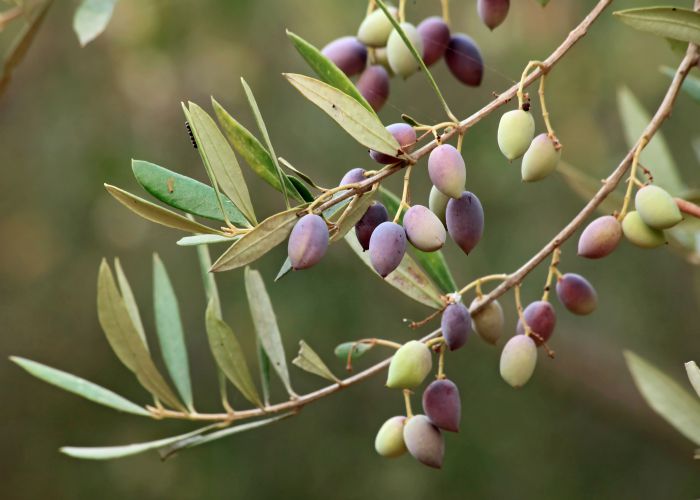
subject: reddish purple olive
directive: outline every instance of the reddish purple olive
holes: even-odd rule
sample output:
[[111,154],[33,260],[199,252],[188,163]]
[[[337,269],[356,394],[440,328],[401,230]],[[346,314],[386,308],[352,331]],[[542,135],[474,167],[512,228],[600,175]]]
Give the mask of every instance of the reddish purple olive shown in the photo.
[[459,390],[457,386],[451,381],[447,379],[434,380],[424,391],[422,398],[422,403],[425,414],[434,425],[446,431],[455,432],[459,432],[459,427],[461,416],[461,404]]
[[423,60],[426,66],[430,66],[442,58],[450,41],[450,31],[448,26],[442,18],[438,16],[433,16],[423,20],[416,28],[423,41]]
[[306,269],[318,263],[324,256],[328,246],[329,240],[329,232],[325,221],[319,215],[313,214],[308,214],[300,218],[295,225],[290,235],[288,243],[288,254],[293,269],[297,270]]
[[492,30],[499,26],[506,19],[510,5],[510,0],[477,0],[477,12],[482,21],[488,28]]
[[480,51],[473,39],[466,35],[462,34],[458,34],[451,37],[450,42],[444,56],[449,70],[459,81],[468,86],[479,86],[482,80],[484,68],[483,61]]
[[368,250],[369,248],[371,236],[375,229],[381,224],[388,221],[388,213],[384,205],[379,202],[373,202],[362,217],[355,226],[355,232],[357,239],[364,251]]
[[464,159],[461,154],[454,146],[447,144],[441,144],[431,151],[428,160],[428,171],[431,182],[442,193],[452,198],[459,198],[462,194],[466,180],[466,171]]
[[[393,136],[397,141],[404,152],[410,152],[411,148],[416,142],[417,138],[416,133],[412,126],[405,123],[395,123],[387,126],[386,128]],[[383,164],[388,164],[396,162],[400,160],[399,158],[372,150],[370,150],[370,156],[377,162]],[[397,155],[401,152],[397,151]]]
[[379,111],[388,99],[390,90],[390,79],[387,71],[382,65],[373,65],[366,68],[362,73],[356,83],[356,86],[360,93],[367,101],[374,111]]
[[[538,346],[548,341],[553,333],[556,323],[556,317],[554,309],[549,302],[540,300],[530,303],[523,312],[523,316],[530,329],[534,334],[533,339]],[[516,329],[516,334],[521,335],[526,333],[525,328],[519,319]]]
[[321,52],[324,56],[330,60],[349,77],[361,73],[365,67],[367,58],[367,48],[353,36],[345,36],[337,39],[331,42],[324,47]]
[[460,248],[467,254],[477,245],[483,235],[484,225],[484,214],[482,206],[478,198],[471,192],[465,191],[459,199],[450,199],[447,206],[446,215],[447,229],[451,237]]
[[443,312],[441,318],[441,329],[442,335],[449,350],[453,351],[462,347],[466,342],[471,331],[471,319],[469,311],[463,303],[459,302],[448,305]]
[[620,242],[623,234],[620,222],[614,216],[606,215],[595,219],[585,228],[580,237],[578,243],[578,255],[592,259],[596,259],[604,257],[610,254],[616,249]]
[[370,262],[377,273],[384,278],[397,268],[400,264],[406,251],[406,234],[404,229],[401,225],[388,221],[377,226],[371,234],[369,245],[369,250]]
[[580,315],[588,315],[596,309],[597,305],[597,294],[593,286],[583,276],[572,273],[563,274],[557,281],[556,292],[560,301],[570,312]]

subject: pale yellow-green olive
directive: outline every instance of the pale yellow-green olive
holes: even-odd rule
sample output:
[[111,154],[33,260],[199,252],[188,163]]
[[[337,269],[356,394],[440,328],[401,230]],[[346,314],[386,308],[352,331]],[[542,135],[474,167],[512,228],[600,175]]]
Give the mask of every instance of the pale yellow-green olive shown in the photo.
[[502,115],[499,124],[497,135],[497,139],[500,150],[508,160],[513,160],[523,155],[528,149],[534,137],[535,129],[535,122],[532,114],[528,111],[518,109],[509,111]]
[[430,372],[432,368],[432,358],[430,350],[424,343],[413,340],[403,345],[396,352],[392,358],[389,366],[386,386],[390,388],[399,389],[411,389],[419,386]]
[[517,388],[523,386],[531,377],[534,371],[537,360],[537,348],[535,343],[532,338],[526,335],[516,335],[507,342],[502,351],[500,359],[500,373],[503,379],[511,386]]
[[622,230],[625,237],[633,244],[642,248],[654,248],[663,245],[666,241],[663,231],[649,227],[643,220],[638,211],[631,211],[625,217],[622,222]]
[[[472,327],[483,340],[491,344],[496,344],[503,332],[504,328],[504,315],[503,310],[500,304],[497,300],[493,300],[477,313],[472,314]],[[480,302],[480,298],[475,298],[471,303],[470,308],[477,306]]]
[[679,223],[682,219],[681,213],[673,197],[664,189],[654,185],[650,185],[642,188],[638,191],[635,197],[635,208],[646,225],[655,229],[667,229],[672,227]]
[[523,181],[528,182],[533,182],[543,179],[555,170],[561,156],[561,148],[557,149],[552,139],[545,133],[543,133],[534,138],[530,146],[525,153],[522,161],[521,172]]
[[394,416],[389,419],[382,425],[377,434],[375,440],[375,449],[379,455],[389,458],[394,458],[400,456],[406,452],[406,447],[403,436],[405,416]]
[[[387,55],[390,66],[394,73],[405,78],[413,74],[419,69],[420,65],[398,31],[393,30],[389,36],[387,43]],[[400,25],[407,37],[415,48],[418,54],[421,55],[423,51],[423,44],[422,39],[416,28],[412,24],[404,22]]]
[[[384,12],[380,9],[376,9],[367,16],[362,22],[359,27],[357,35],[358,40],[368,46],[373,47],[382,47],[386,45],[389,36],[393,29],[391,22]],[[398,12],[395,7],[389,5],[388,9],[395,19]]]

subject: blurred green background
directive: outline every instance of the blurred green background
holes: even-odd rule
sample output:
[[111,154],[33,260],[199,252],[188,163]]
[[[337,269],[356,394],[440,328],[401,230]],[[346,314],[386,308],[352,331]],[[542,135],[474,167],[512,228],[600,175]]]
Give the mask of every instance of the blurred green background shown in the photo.
[[[600,308],[590,318],[573,317],[556,304],[560,320],[552,343],[557,360],[541,359],[533,380],[523,390],[512,391],[498,376],[498,351],[474,337],[465,349],[447,357],[447,375],[460,385],[463,404],[462,431],[446,437],[446,467],[438,473],[406,457],[388,462],[373,452],[374,434],[385,419],[402,411],[401,395],[384,389],[382,375],[309,407],[297,418],[188,451],[163,464],[155,453],[109,462],[81,462],[57,453],[59,445],[108,445],[151,440],[190,430],[187,423],[154,422],[116,413],[44,385],[7,361],[0,362],[0,444],[1,496],[6,499],[67,498],[420,498],[693,498],[700,494],[700,472],[692,457],[692,446],[643,404],[624,365],[622,349],[633,349],[684,383],[682,362],[698,357],[698,299],[692,283],[698,272],[669,249],[642,251],[626,243],[604,262],[576,258],[574,241],[565,244],[561,269],[585,274],[599,290]],[[95,313],[96,272],[101,256],[120,256],[152,335],[151,251],[161,253],[179,296],[186,328],[197,408],[218,411],[216,381],[203,327],[204,298],[194,249],[174,246],[179,233],[143,221],[116,203],[101,186],[106,181],[141,194],[130,170],[130,158],[147,160],[204,180],[200,159],[189,143],[179,102],[189,99],[207,107],[212,94],[239,120],[256,130],[238,79],[243,75],[255,91],[277,152],[325,185],[335,184],[349,167],[371,168],[366,152],[281,78],[281,71],[310,73],[285,36],[286,27],[319,46],[341,35],[354,33],[365,11],[365,2],[306,0],[205,0],[184,2],[120,0],[106,34],[82,50],[70,28],[76,2],[55,2],[36,40],[0,102],[0,143],[3,171],[0,193],[0,355],[21,355],[76,373],[145,404],[150,398],[114,356],[100,330]],[[656,108],[669,81],[656,68],[678,62],[664,41],[623,27],[608,11],[548,79],[548,105],[568,161],[600,179],[613,169],[626,150],[615,99],[618,86],[628,85],[650,111]],[[338,342],[376,335],[400,341],[412,337],[401,318],[421,319],[429,311],[376,279],[343,244],[334,246],[320,266],[271,284],[286,251],[280,247],[255,264],[265,276],[280,321],[289,360],[304,337],[339,375],[344,366],[330,354]],[[464,137],[469,188],[480,196],[486,212],[486,237],[468,258],[450,244],[445,252],[460,285],[483,274],[513,270],[528,258],[579,210],[583,203],[557,175],[534,185],[521,185],[517,166],[506,163],[496,147],[497,112]],[[487,68],[481,89],[461,87],[439,62],[434,72],[457,116],[467,116],[517,79],[527,60],[545,58],[595,2],[554,0],[545,11],[534,1],[514,1],[507,22],[492,33],[479,22],[473,0],[452,0],[453,30],[470,33],[481,46]],[[698,163],[691,146],[698,123],[698,106],[682,94],[671,119],[663,129],[687,185],[699,186]],[[393,80],[390,101],[380,114],[385,123],[397,121],[402,111],[428,123],[442,120],[441,109],[422,75],[404,82]],[[240,271],[219,275],[226,314],[252,359],[254,342]],[[283,207],[280,195],[246,172],[258,214],[269,214]],[[408,3],[409,21],[440,13],[438,0]],[[322,381],[291,366],[297,392],[321,387]],[[526,302],[540,295],[544,266],[528,278],[523,291]],[[428,198],[428,178],[420,168],[414,176],[414,201]],[[504,298],[510,333],[515,325],[511,293]],[[357,364],[362,367],[387,353],[373,351]],[[618,2],[618,9],[657,1]],[[0,33],[5,46],[11,33]]]

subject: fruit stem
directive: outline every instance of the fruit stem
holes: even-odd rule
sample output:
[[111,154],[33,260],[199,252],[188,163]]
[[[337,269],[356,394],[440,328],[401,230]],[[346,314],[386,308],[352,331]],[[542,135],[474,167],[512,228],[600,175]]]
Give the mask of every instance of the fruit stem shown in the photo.
[[457,148],[458,152],[460,152],[461,154],[463,141],[464,133],[461,129],[458,135]]
[[444,342],[444,338],[442,336],[438,336],[440,337],[433,338],[425,342],[426,347],[431,348],[436,345],[440,344]]
[[409,164],[406,169],[404,177],[403,186],[402,197],[393,220],[394,223],[397,223],[404,208],[409,208],[410,206],[408,203],[409,193],[410,177],[412,170],[413,164]]
[[544,287],[544,293],[543,291],[542,301],[548,301],[552,281],[554,277],[558,271],[557,267],[560,261],[561,250],[558,246],[552,253],[552,258],[548,273]]
[[410,397],[412,392],[408,389],[404,389],[403,392],[404,399],[406,411],[406,415],[407,419],[408,419],[414,416],[412,410]]
[[366,15],[367,16],[376,8],[376,4],[375,0],[369,0],[368,3]]
[[523,312],[521,297],[521,284],[514,285],[514,292],[516,308],[519,319],[522,324],[524,325],[525,335],[533,336],[534,332],[533,332],[528,324],[525,320]]
[[404,0],[400,0],[399,3],[398,15],[399,21],[401,23],[405,22],[405,7],[406,1]]
[[446,307],[446,305],[438,309],[422,320],[418,321],[411,321],[407,326],[412,329],[416,329],[423,326],[436,317],[442,313]]
[[437,380],[441,380],[446,378],[444,371],[444,360],[446,347],[444,343],[440,346],[439,355],[438,367]]
[[477,288],[477,295],[481,295],[481,284],[486,282],[493,281],[501,281],[505,280],[510,276],[507,274],[491,274],[479,278],[471,282],[465,286],[457,292],[459,295],[463,295],[468,291],[474,288]]
[[450,22],[449,7],[449,0],[441,0],[441,4],[442,16],[444,22],[449,26]]
[[632,158],[632,164],[630,170],[630,175],[628,180],[627,187],[622,207],[617,217],[619,221],[623,220],[627,212],[632,195],[633,188],[636,180],[636,173],[639,161],[639,157],[642,151],[649,141],[648,136],[644,133],[640,138]]

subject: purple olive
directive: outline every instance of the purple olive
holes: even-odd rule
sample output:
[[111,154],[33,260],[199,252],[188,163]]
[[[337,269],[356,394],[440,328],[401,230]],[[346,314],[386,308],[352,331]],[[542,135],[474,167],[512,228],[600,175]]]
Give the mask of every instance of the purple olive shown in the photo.
[[398,224],[390,221],[379,224],[372,233],[370,238],[369,249],[370,260],[373,267],[380,276],[385,277],[397,268],[402,260],[406,250],[406,234],[404,228]]
[[459,198],[463,192],[466,179],[466,171],[464,159],[461,154],[454,146],[447,144],[441,144],[431,151],[428,161],[428,171],[431,182],[442,193],[453,198]]
[[506,18],[510,7],[510,0],[477,0],[477,9],[479,16],[486,26],[492,30],[499,26]]
[[[386,128],[393,136],[399,144],[401,149],[406,152],[410,152],[411,147],[416,143],[417,138],[415,130],[409,125],[405,123],[395,123],[387,126]],[[399,158],[375,151],[370,150],[370,156],[377,162],[383,164],[389,164],[399,161]]]
[[423,60],[426,66],[430,66],[439,60],[444,54],[450,41],[450,31],[448,26],[440,16],[433,16],[423,20],[416,28],[423,41]]
[[347,172],[343,177],[338,185],[342,186],[350,184],[354,184],[365,180],[364,173],[365,175],[365,169],[359,168],[353,168]]
[[461,415],[461,404],[458,386],[448,379],[434,380],[423,392],[422,401],[423,408],[426,415],[434,425],[446,431],[455,432],[459,432],[459,427]]
[[447,229],[451,237],[464,252],[468,254],[478,243],[483,235],[484,225],[484,216],[483,209],[479,200],[473,193],[465,190],[459,199],[450,199],[447,206],[446,215]]
[[443,312],[441,318],[441,331],[446,344],[450,351],[458,349],[464,345],[471,331],[471,319],[469,311],[463,303],[459,302],[448,305]]
[[580,315],[588,315],[596,309],[597,305],[597,293],[591,284],[583,277],[577,274],[571,273],[567,273],[559,278],[556,285],[556,292],[560,301],[570,312]]
[[441,432],[430,420],[426,415],[416,415],[408,418],[404,426],[403,436],[405,444],[410,454],[421,463],[430,467],[437,468],[441,468],[443,463],[444,455],[444,440]]
[[349,77],[364,71],[367,58],[367,48],[353,36],[346,36],[337,39],[326,45],[322,50],[322,54],[330,60]]
[[580,237],[578,243],[578,255],[588,258],[595,259],[605,257],[615,250],[620,242],[623,234],[621,224],[614,216],[609,215],[607,216],[602,216],[594,220],[585,228]]
[[478,86],[481,84],[484,69],[482,57],[478,47],[475,43],[469,36],[462,34],[458,34],[451,37],[448,47],[445,53],[445,61],[451,73],[461,82],[469,86]]
[[327,249],[329,240],[329,232],[325,221],[319,215],[313,214],[307,214],[300,219],[295,225],[290,235],[288,243],[288,253],[293,269],[297,270],[309,268],[319,262],[323,257]]
[[388,221],[388,213],[384,205],[378,202],[373,202],[362,217],[355,226],[355,233],[358,240],[364,251],[368,250],[371,236],[377,226],[387,221]]
[[405,212],[403,219],[403,223],[409,242],[416,248],[425,252],[430,252],[438,250],[444,245],[446,238],[446,231],[442,223],[437,216],[426,207],[421,205],[414,205]]
[[383,66],[379,65],[372,65],[365,69],[356,83],[356,86],[360,93],[367,101],[374,111],[378,111],[382,108],[389,96],[390,87],[389,74]]
[[[531,303],[523,310],[523,316],[527,324],[535,335],[531,336],[538,346],[546,342],[551,336],[554,330],[556,322],[556,317],[554,309],[549,302],[539,300]],[[519,320],[516,329],[516,334],[525,334],[525,328]]]

